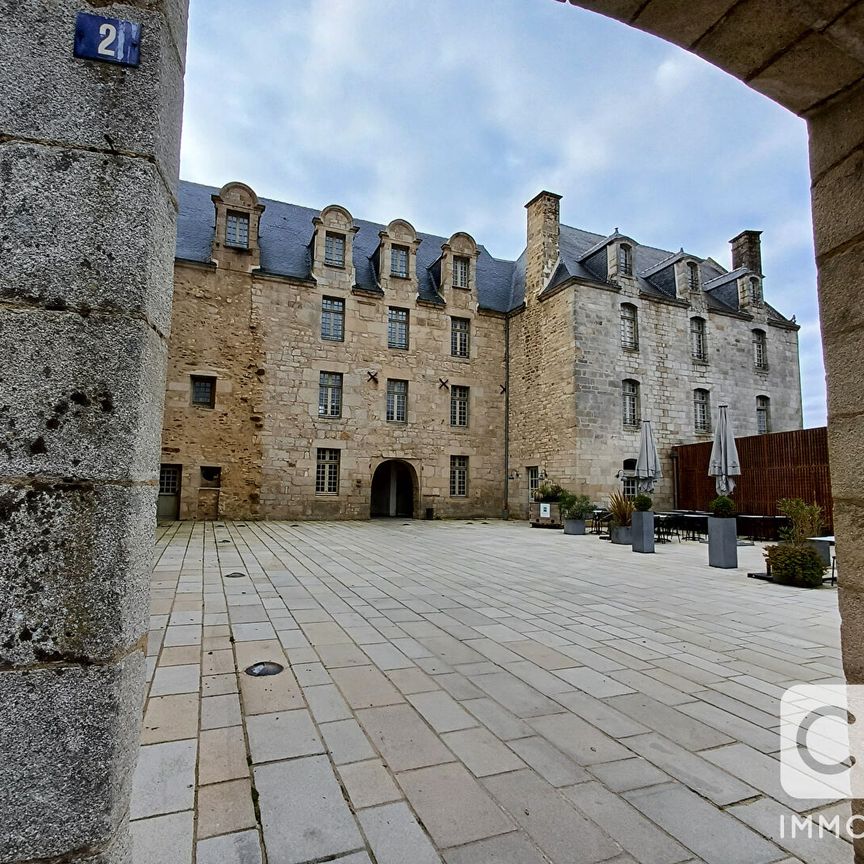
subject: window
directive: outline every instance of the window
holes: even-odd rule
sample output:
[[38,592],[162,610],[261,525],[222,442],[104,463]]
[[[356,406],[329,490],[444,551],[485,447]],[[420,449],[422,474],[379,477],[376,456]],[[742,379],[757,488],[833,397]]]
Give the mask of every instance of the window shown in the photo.
[[194,406],[209,408],[215,408],[216,378],[211,376],[198,376],[191,376],[191,401]]
[[164,464],[160,466],[159,495],[175,495],[180,491],[182,467],[178,465]]
[[407,422],[407,400],[408,382],[403,380],[388,379],[387,386],[386,419],[390,422]]
[[528,498],[531,503],[534,499],[534,494],[540,483],[539,470],[539,466],[530,466],[526,470],[528,481]]
[[450,426],[464,427],[468,427],[469,407],[469,396],[470,388],[466,386],[453,385],[451,389],[450,420]]
[[245,214],[228,211],[226,220],[225,241],[226,245],[238,248],[248,248],[249,230],[249,216]]
[[637,381],[628,379],[622,382],[622,399],[623,421],[624,425],[628,427],[638,427],[640,420],[639,391],[640,387]]
[[345,267],[345,239],[344,235],[328,232],[325,234],[325,264],[332,266],[341,267]]
[[763,370],[768,369],[767,349],[767,340],[765,332],[761,330],[752,330],[753,360],[755,368]]
[[200,473],[201,477],[200,482],[200,488],[221,488],[221,467],[215,466],[200,466]]
[[468,358],[470,354],[470,319],[453,317],[451,320],[451,356]]
[[625,497],[629,499],[635,498],[638,493],[638,481],[636,477],[628,475],[622,477],[622,481],[623,487],[622,492]]
[[706,323],[704,319],[697,317],[693,317],[690,321],[691,353],[692,359],[700,361],[707,361]]
[[469,286],[470,263],[468,258],[463,256],[454,256],[453,263],[453,286],[457,288],[463,288],[467,289]]
[[403,246],[397,246],[395,245],[391,247],[391,275],[403,278],[407,278],[409,274],[408,271],[408,248]]
[[770,400],[768,396],[761,395],[756,397],[757,407],[756,411],[757,415],[757,431],[760,435],[769,433],[771,428],[770,417]]
[[322,301],[321,338],[328,341],[344,341],[345,300],[325,296]]
[[468,456],[450,456],[450,495],[453,497],[465,497],[467,494],[468,476]]
[[320,448],[317,451],[316,480],[316,494],[338,494],[340,461],[340,449]]
[[700,291],[700,277],[698,264],[694,262],[688,262],[688,287],[691,292]]
[[631,245],[621,243],[618,249],[618,271],[619,275],[628,276],[632,276],[633,272],[633,254]]
[[693,396],[694,402],[694,428],[697,433],[701,433],[710,432],[711,428],[710,415],[710,400],[709,391],[702,389],[696,389]]
[[626,350],[638,350],[639,345],[638,332],[638,310],[633,304],[622,304],[620,321],[621,341],[622,347]]
[[749,279],[749,295],[751,303],[758,305],[762,303],[762,292],[760,280],[754,276]]
[[343,375],[339,373],[321,372],[319,376],[319,392],[318,415],[322,417],[341,417]]
[[398,349],[407,350],[409,346],[409,312],[405,309],[390,307],[388,311],[388,347]]

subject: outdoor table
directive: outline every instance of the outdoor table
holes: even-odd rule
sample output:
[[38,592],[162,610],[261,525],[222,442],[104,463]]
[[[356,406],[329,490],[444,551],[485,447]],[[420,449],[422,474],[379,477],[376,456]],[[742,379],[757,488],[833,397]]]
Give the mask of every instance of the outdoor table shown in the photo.
[[831,567],[831,551],[835,544],[835,537],[832,535],[813,537],[807,538],[809,543],[815,547],[823,562],[827,567]]
[[684,535],[681,539],[688,540],[700,540],[703,536],[707,536],[707,519],[709,514],[704,514],[693,512],[681,514]]

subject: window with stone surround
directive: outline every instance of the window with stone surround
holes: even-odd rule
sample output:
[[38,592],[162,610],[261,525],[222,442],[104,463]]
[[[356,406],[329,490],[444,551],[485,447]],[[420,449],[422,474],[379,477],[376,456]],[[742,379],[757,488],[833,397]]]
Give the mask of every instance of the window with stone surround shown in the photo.
[[325,264],[330,266],[341,267],[345,267],[345,235],[327,231],[325,237]]
[[401,278],[407,278],[409,274],[408,261],[409,250],[406,246],[393,245],[391,248],[391,275]]
[[221,466],[200,466],[200,488],[221,488]]
[[470,356],[470,319],[455,317],[451,317],[451,356],[467,358]]
[[638,493],[638,480],[636,476],[627,475],[622,477],[622,493],[626,499],[634,499]]
[[467,496],[468,482],[468,456],[450,456],[450,497],[463,497]]
[[709,390],[698,388],[694,390],[693,398],[694,410],[694,428],[697,433],[711,432],[710,397]]
[[640,387],[639,382],[631,379],[627,379],[622,382],[622,404],[623,426],[630,428],[637,428],[640,423]]
[[638,321],[638,312],[637,307],[632,304],[626,303],[621,305],[620,316],[620,324],[621,342],[622,346],[625,350],[634,351],[638,350],[639,344]]
[[470,388],[467,386],[453,385],[451,389],[450,420],[450,425],[457,427],[467,427],[469,416],[469,404]]
[[207,376],[191,375],[191,404],[197,407],[202,407],[211,409],[215,408],[216,381],[216,377],[212,376]]
[[756,400],[757,426],[758,435],[767,434],[771,431],[770,404],[770,397],[763,395],[759,395]]
[[698,317],[690,318],[691,358],[698,361],[706,362],[708,358],[707,345],[706,324],[705,319]]
[[767,339],[765,331],[757,329],[752,331],[753,358],[754,368],[761,370],[768,370],[767,344]]
[[338,494],[339,486],[340,460],[341,450],[333,448],[317,448],[316,478],[316,494],[322,494],[333,495]]
[[228,211],[226,216],[225,239],[225,245],[237,248],[247,249],[249,244],[249,215],[233,211]]
[[754,276],[749,279],[749,297],[752,304],[757,305],[761,305],[762,301],[762,289],[760,280]]
[[407,404],[408,382],[404,380],[388,379],[387,383],[386,406],[386,420],[389,422],[407,422]]
[[633,276],[633,249],[629,244],[621,243],[618,248],[618,274],[624,276]]
[[700,277],[698,264],[694,262],[688,262],[688,283],[689,291],[696,292],[700,290]]
[[342,298],[324,297],[322,301],[321,332],[321,339],[328,341],[344,341],[345,323],[345,302]]
[[540,482],[540,475],[539,466],[530,466],[526,468],[526,473],[528,481],[528,498],[529,502],[533,502],[535,492],[539,486]]
[[453,261],[453,287],[467,289],[469,286],[470,266],[470,262],[468,258],[464,256],[454,256]]
[[320,372],[319,379],[319,392],[318,415],[323,417],[340,418],[342,413],[342,400],[343,378],[342,373]]
[[388,348],[407,350],[409,346],[409,311],[403,308],[389,307],[388,312]]

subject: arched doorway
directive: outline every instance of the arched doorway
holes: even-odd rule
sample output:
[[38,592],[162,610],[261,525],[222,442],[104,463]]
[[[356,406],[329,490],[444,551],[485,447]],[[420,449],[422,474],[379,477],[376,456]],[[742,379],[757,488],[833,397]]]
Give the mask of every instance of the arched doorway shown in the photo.
[[413,518],[416,482],[416,474],[413,467],[408,463],[400,460],[387,460],[379,465],[374,472],[372,480],[370,514],[371,518],[382,517],[392,517]]

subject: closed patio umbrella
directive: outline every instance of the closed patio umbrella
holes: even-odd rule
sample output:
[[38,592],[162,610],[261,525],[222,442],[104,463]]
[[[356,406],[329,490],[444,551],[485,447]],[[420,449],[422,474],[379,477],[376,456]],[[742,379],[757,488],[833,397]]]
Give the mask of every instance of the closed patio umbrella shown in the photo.
[[654,491],[656,481],[663,478],[660,460],[654,440],[649,420],[643,420],[641,427],[640,442],[640,448],[636,464],[635,475],[637,479],[637,485],[640,492],[649,493]]
[[710,459],[708,475],[716,478],[716,491],[718,495],[730,495],[735,487],[734,476],[740,476],[741,472],[738,454],[733,431],[727,419],[727,405],[720,405],[718,419]]

